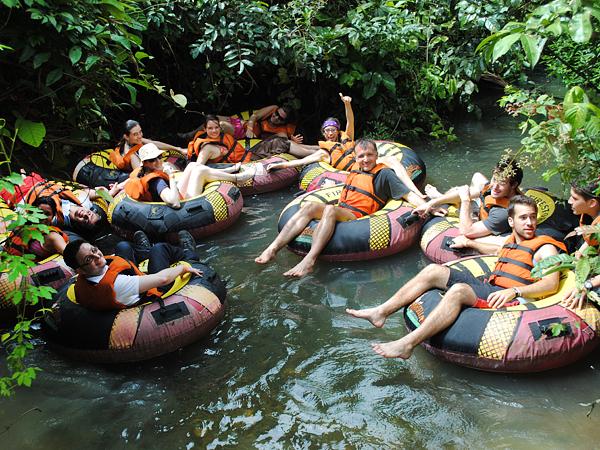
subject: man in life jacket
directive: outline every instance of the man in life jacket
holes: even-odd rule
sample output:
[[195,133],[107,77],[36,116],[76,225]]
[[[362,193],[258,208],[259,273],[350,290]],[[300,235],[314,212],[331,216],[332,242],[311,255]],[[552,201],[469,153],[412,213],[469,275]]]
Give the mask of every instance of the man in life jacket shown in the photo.
[[[78,277],[75,286],[75,296],[78,303],[92,310],[103,311],[126,308],[158,298],[161,294],[157,288],[172,283],[177,276],[189,273],[196,276],[202,276],[202,272],[186,264],[170,265],[182,260],[197,260],[194,240],[187,231],[180,232],[180,248],[166,243],[158,243],[151,247],[148,239],[143,232],[139,231],[134,234],[134,240],[138,251],[134,251],[129,243],[123,242],[117,245],[115,256],[105,256],[98,248],[83,240],[72,241],[66,247],[63,254],[65,263],[78,273]],[[146,252],[148,256],[148,274],[144,275],[135,264]]]
[[388,316],[405,306],[409,305],[429,289],[447,289],[439,304],[417,329],[398,340],[385,343],[377,343],[372,345],[374,351],[383,357],[398,357],[406,359],[410,357],[414,348],[422,342],[449,327],[456,319],[464,307],[500,308],[522,297],[535,299],[554,294],[558,290],[560,274],[555,272],[536,281],[531,276],[531,270],[536,262],[566,249],[563,243],[548,236],[536,236],[537,220],[537,206],[534,200],[526,196],[519,195],[512,198],[508,208],[509,224],[513,231],[501,248],[495,245],[478,242],[465,237],[461,237],[461,245],[488,254],[499,250],[499,259],[491,276],[485,281],[478,280],[474,275],[445,266],[436,264],[429,265],[397,291],[391,298],[379,306],[362,310],[346,309],[347,314],[368,320],[375,326],[379,328],[383,327]]
[[[586,225],[596,226],[600,225],[600,197],[597,193],[599,188],[599,182],[596,181],[579,188],[576,184],[571,186],[568,202],[571,206],[573,213],[580,216],[580,226],[578,230],[583,236],[584,241],[580,248],[574,253],[579,260],[588,247],[595,247],[596,250],[600,250],[600,244],[597,238],[599,233],[587,233],[583,231]],[[600,287],[600,276],[594,276],[584,282],[582,289],[575,287],[565,295],[562,305],[571,309],[580,309],[587,297],[587,292],[591,290],[595,290]]]
[[[499,236],[510,231],[507,208],[510,201],[515,195],[520,194],[519,187],[523,177],[523,171],[515,160],[502,160],[495,167],[492,174],[491,182],[487,183],[487,178],[480,173],[474,174],[471,184],[451,189],[442,195],[434,188],[425,188],[428,195],[435,197],[414,209],[416,213],[422,215],[429,213],[432,209],[445,204],[451,204],[460,205],[459,220],[459,227],[460,233],[470,239],[481,238],[488,236],[499,237],[481,241],[499,244],[504,240]],[[473,199],[477,199],[479,204],[478,220],[474,220],[471,209]]]
[[363,216],[371,214],[380,209],[391,199],[405,198],[409,201],[419,204],[424,201],[410,191],[400,180],[393,171],[382,164],[377,164],[378,155],[376,145],[372,140],[363,139],[356,142],[356,163],[348,177],[342,191],[338,205],[331,205],[313,202],[306,202],[286,224],[274,241],[254,261],[260,264],[264,264],[272,260],[278,251],[298,236],[313,219],[320,220],[319,224],[312,235],[312,244],[310,250],[300,263],[290,270],[284,273],[285,276],[301,277],[311,272],[318,256],[327,244],[333,233],[337,222],[354,220]]

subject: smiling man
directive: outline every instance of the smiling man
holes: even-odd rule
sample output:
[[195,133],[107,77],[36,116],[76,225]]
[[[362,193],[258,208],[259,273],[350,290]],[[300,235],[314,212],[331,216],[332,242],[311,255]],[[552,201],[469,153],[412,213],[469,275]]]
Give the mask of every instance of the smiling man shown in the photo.
[[[519,186],[523,177],[523,171],[514,160],[499,162],[493,170],[491,182],[487,183],[487,179],[479,172],[474,175],[470,186],[461,186],[453,189],[432,199],[415,209],[416,213],[423,215],[428,213],[434,208],[446,204],[460,204],[459,220],[459,227],[460,233],[470,239],[480,238],[491,235],[498,236],[509,231],[507,208],[511,198],[520,193]],[[472,218],[471,199],[479,199],[478,221]],[[503,239],[494,243],[501,243]]]
[[555,293],[559,287],[559,272],[545,276],[536,282],[531,276],[531,270],[536,262],[549,256],[556,255],[559,250],[566,251],[564,244],[548,236],[536,236],[537,220],[537,206],[533,199],[519,194],[511,200],[508,209],[508,222],[513,231],[501,248],[491,244],[471,243],[479,252],[488,253],[499,249],[499,257],[494,270],[488,280],[482,281],[467,272],[463,272],[446,266],[434,264],[429,265],[397,291],[393,296],[380,306],[361,310],[346,309],[347,313],[355,317],[369,320],[375,327],[382,328],[388,316],[405,306],[410,304],[427,291],[434,288],[447,290],[437,306],[419,327],[402,338],[391,342],[372,344],[373,350],[381,356],[408,359],[415,347],[425,340],[446,329],[455,321],[463,307],[483,307],[500,308],[518,297],[539,298]]
[[333,234],[337,222],[354,220],[373,213],[380,209],[391,199],[405,198],[414,204],[422,204],[423,200],[407,188],[400,180],[393,171],[383,164],[377,164],[378,153],[375,142],[367,139],[357,140],[355,147],[356,162],[348,176],[337,205],[333,205],[311,202],[303,203],[301,208],[286,224],[277,237],[255,260],[258,264],[264,264],[272,260],[278,251],[299,235],[312,220],[320,220],[314,232],[310,251],[298,265],[283,274],[286,276],[301,277],[311,272],[318,256],[326,246]]

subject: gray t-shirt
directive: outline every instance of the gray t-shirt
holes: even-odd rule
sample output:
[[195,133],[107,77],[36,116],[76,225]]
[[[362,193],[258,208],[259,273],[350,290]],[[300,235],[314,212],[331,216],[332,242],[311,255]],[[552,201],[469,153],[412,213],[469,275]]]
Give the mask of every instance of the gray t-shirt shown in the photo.
[[410,191],[406,185],[401,181],[392,169],[384,168],[376,175],[374,182],[374,193],[381,199],[386,202],[392,199],[398,200],[405,196]]
[[494,235],[500,235],[506,233],[510,231],[510,227],[508,221],[508,212],[507,208],[496,206],[491,208],[489,212],[489,216],[483,222],[484,226]]

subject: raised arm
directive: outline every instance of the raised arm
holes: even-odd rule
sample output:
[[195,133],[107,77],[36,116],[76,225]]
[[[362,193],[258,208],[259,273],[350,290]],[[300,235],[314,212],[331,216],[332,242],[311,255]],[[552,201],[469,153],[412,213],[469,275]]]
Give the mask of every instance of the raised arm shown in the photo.
[[151,143],[155,144],[159,149],[164,150],[173,150],[178,152],[184,155],[185,156],[187,156],[187,149],[175,146],[159,141],[143,138],[142,141],[144,144]]
[[350,139],[350,140],[354,141],[354,115],[353,110],[351,104],[352,98],[348,96],[343,96],[342,93],[339,93],[341,99],[344,104],[346,119],[346,133]]

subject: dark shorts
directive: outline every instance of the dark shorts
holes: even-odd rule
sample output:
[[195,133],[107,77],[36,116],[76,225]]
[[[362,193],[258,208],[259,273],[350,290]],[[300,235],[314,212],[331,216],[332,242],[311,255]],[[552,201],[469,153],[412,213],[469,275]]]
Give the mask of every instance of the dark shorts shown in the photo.
[[290,143],[289,139],[278,136],[270,136],[259,143],[252,147],[252,160],[255,160],[265,158],[281,153],[288,153],[290,149]]
[[[460,271],[456,269],[450,268],[450,274],[447,285],[447,289],[453,285],[459,283],[464,283],[470,286],[477,296],[477,301],[474,307],[484,308],[488,307],[487,299],[490,294],[504,289],[504,288],[492,285],[486,280],[479,279],[470,273],[465,271]],[[509,307],[512,303],[505,305]]]

